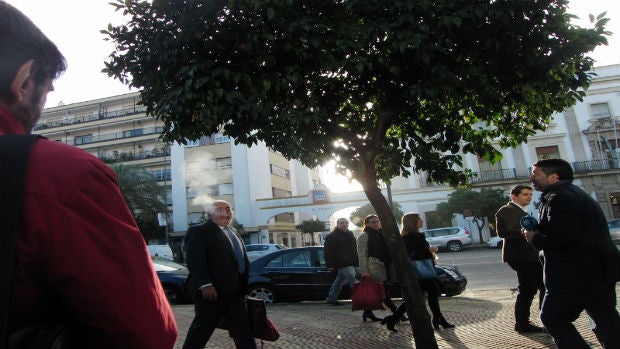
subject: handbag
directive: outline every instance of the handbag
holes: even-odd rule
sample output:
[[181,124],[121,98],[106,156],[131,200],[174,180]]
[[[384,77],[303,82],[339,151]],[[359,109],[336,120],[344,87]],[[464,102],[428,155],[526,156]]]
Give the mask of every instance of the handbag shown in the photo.
[[437,275],[433,261],[430,259],[424,259],[422,260],[412,260],[412,264],[414,268],[418,274],[418,279],[429,279],[436,278]]
[[0,220],[6,223],[2,237],[1,257],[5,268],[0,268],[0,278],[7,281],[0,290],[0,303],[1,316],[0,333],[1,347],[12,349],[67,349],[80,347],[71,343],[76,337],[72,331],[72,327],[64,322],[38,323],[8,333],[8,317],[9,301],[11,297],[12,283],[15,264],[16,241],[20,215],[21,217],[23,191],[28,167],[28,161],[31,147],[38,136],[34,135],[2,135],[0,139],[0,196],[2,200],[0,204]]
[[274,341],[278,340],[280,336],[279,332],[271,320],[267,316],[264,300],[250,297],[246,297],[246,301],[248,312],[250,327],[252,329],[254,338],[255,338],[267,341]]
[[382,282],[376,281],[370,277],[364,277],[359,281],[354,283],[352,287],[352,310],[384,310],[385,308],[383,303],[386,298],[385,288]]
[[[264,300],[246,296],[245,301],[247,309],[249,326],[252,332],[254,338],[266,341],[275,341],[279,339],[280,335],[275,325],[267,316]],[[223,316],[218,323],[217,328],[229,331],[229,336],[233,338],[233,332],[230,330],[231,326]]]

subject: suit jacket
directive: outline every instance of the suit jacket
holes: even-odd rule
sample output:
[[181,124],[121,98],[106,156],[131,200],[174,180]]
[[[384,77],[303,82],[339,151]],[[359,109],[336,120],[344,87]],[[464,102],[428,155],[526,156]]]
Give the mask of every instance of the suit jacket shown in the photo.
[[499,237],[503,238],[502,261],[510,263],[523,263],[540,262],[539,253],[532,244],[528,242],[522,235],[521,230],[520,219],[528,214],[511,200],[506,205],[501,207],[497,212],[495,216],[497,233]]
[[187,257],[187,265],[191,275],[191,281],[196,294],[200,294],[199,287],[206,284],[212,283],[220,297],[243,296],[246,292],[248,283],[249,263],[244,245],[245,266],[246,266],[244,274],[240,275],[237,266],[237,260],[229,239],[216,223],[209,219],[208,221],[200,225],[190,227],[186,235]]
[[620,279],[620,252],[612,243],[605,217],[599,205],[592,197],[569,181],[561,181],[548,187],[543,191],[539,211],[539,233],[534,236],[532,242],[536,248],[543,251],[545,286],[551,292],[584,292],[598,290]]

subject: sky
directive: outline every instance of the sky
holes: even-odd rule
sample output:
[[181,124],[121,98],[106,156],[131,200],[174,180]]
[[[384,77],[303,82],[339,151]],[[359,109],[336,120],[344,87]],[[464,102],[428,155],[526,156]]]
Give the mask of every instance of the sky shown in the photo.
[[[112,43],[103,40],[105,36],[99,32],[107,27],[109,23],[116,25],[122,23],[122,15],[114,10],[108,3],[114,0],[5,0],[25,13],[59,48],[68,61],[68,70],[54,83],[55,91],[48,94],[46,107],[50,107],[108,97],[133,92],[127,86],[101,72],[104,67],[104,61],[114,49]],[[596,15],[606,11],[609,19],[608,30],[616,34],[608,38],[610,45],[598,47],[591,55],[596,61],[595,66],[620,64],[620,1],[606,0],[569,0],[569,12],[581,17],[581,21],[574,23],[589,28],[588,14]],[[326,183],[332,190],[345,191],[351,190],[347,179],[342,178],[338,182]]]

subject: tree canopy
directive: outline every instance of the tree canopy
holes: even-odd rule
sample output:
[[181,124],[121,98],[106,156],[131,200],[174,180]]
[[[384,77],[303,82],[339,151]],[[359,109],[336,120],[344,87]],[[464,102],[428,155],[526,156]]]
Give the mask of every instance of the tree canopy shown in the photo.
[[164,121],[163,139],[184,142],[220,131],[248,147],[259,142],[311,168],[337,159],[337,169],[358,181],[383,222],[384,234],[410,304],[408,313],[417,326],[414,335],[416,347],[437,348],[425,304],[387,202],[378,187],[380,181],[389,184],[392,177],[425,171],[429,180],[457,184],[465,182],[467,170],[462,168],[462,154],[472,153],[496,162],[501,155],[495,147],[511,147],[526,141],[528,135],[545,128],[553,112],[562,111],[584,95],[582,89],[588,87],[593,60],[586,54],[607,41],[604,14],[595,18],[592,29],[571,25],[566,0],[474,0],[312,0],[152,0],[116,0],[115,5],[129,17],[129,22],[103,31],[116,47],[106,62],[105,72],[138,89],[148,113]]
[[449,198],[447,202],[438,203],[436,210],[436,218],[440,218],[449,225],[454,214],[463,214],[465,210],[469,210],[472,216],[477,217],[487,218],[489,223],[494,223],[495,219],[495,214],[500,207],[504,205],[510,200],[510,196],[506,195],[504,189],[496,189],[484,188],[479,191],[466,188],[458,188],[453,193],[449,194]]
[[592,30],[570,25],[565,1],[531,1],[519,0],[484,2],[467,0],[421,1],[345,1],[247,0],[235,1],[157,0],[150,2],[118,0],[118,6],[132,18],[128,24],[108,28],[106,32],[117,47],[106,63],[106,72],[140,89],[147,112],[165,121],[164,138],[183,142],[222,130],[247,146],[260,141],[312,168],[334,158],[362,184],[409,174],[410,169],[428,172],[430,181],[464,182],[460,153],[472,152],[496,161],[500,155],[492,143],[498,141],[500,146],[515,146],[537,130],[544,129],[550,115],[571,105],[584,93],[579,89],[588,86],[592,60],[585,54],[606,41],[604,27],[608,19],[599,17]]
[[304,220],[299,224],[294,227],[303,234],[304,233],[309,234],[311,238],[311,245],[313,246],[315,245],[314,232],[322,232],[326,230],[326,223],[317,219],[315,220]]
[[129,208],[145,239],[155,238],[160,239],[162,238],[163,229],[159,226],[157,214],[166,212],[166,208],[162,200],[164,194],[165,196],[164,188],[158,185],[156,180],[152,173],[143,168],[116,163],[110,166],[116,172],[120,189],[123,196]]

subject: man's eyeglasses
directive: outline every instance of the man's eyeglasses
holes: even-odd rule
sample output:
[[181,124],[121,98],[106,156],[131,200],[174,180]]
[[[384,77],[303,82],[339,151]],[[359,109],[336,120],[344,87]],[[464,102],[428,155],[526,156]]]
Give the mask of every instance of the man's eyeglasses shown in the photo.
[[373,221],[368,221],[369,224],[381,223],[380,222],[379,220],[371,220]]

